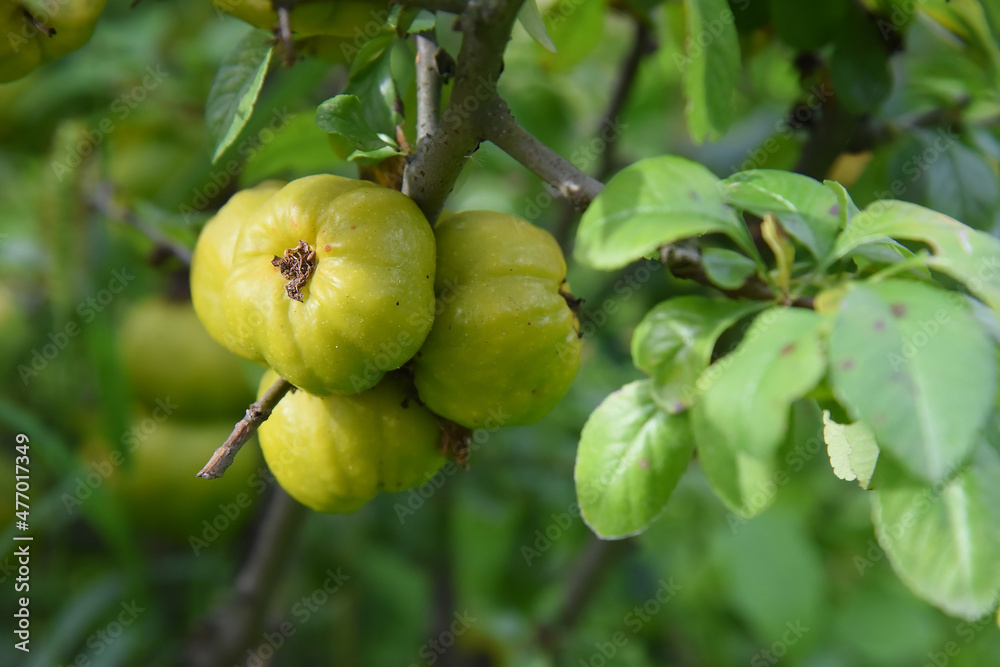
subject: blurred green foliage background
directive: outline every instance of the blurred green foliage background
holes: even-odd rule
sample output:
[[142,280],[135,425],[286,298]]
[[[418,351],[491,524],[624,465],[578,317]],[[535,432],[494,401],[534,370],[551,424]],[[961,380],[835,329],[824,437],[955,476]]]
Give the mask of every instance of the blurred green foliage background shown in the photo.
[[[323,171],[356,177],[356,167],[337,159],[312,119],[315,106],[345,86],[346,69],[308,58],[270,73],[253,119],[228,154],[212,166],[202,110],[218,63],[248,27],[197,0],[145,0],[135,8],[109,6],[88,47],[0,89],[0,502],[0,614],[7,639],[0,643],[0,665],[178,665],[190,641],[212,641],[198,622],[229,594],[274,487],[256,451],[243,451],[224,488],[193,476],[241,415],[261,371],[215,354],[202,331],[186,324],[184,265],[130,223],[129,218],[190,249],[202,223],[237,189],[271,177],[290,178]],[[666,297],[694,290],[652,264],[634,266],[617,276],[570,265],[570,284],[586,300],[580,317],[586,345],[579,378],[559,407],[540,424],[481,435],[469,470],[439,475],[415,491],[380,497],[353,516],[309,515],[252,647],[239,665],[624,665],[982,666],[1000,664],[1000,633],[990,619],[962,623],[917,600],[894,575],[875,542],[864,491],[831,475],[823,446],[809,448],[771,510],[746,523],[725,511],[693,464],[661,518],[644,535],[619,543],[599,543],[578,516],[573,485],[574,448],[585,418],[608,393],[640,375],[629,362],[630,333],[644,312]],[[641,61],[635,87],[621,115],[601,126],[610,93],[633,41],[633,21],[597,0],[580,0],[553,26],[560,5],[544,4],[559,54],[545,52],[517,27],[499,87],[518,119],[539,138],[589,173],[600,174],[609,139],[617,139],[612,168],[655,154],[685,153],[723,175],[747,166],[792,168],[808,136],[784,122],[791,108],[809,98],[792,48],[750,11],[736,13],[744,48],[745,78],[737,92],[734,128],[717,142],[695,145],[688,136],[678,66],[684,7],[671,2],[654,11],[652,32],[659,49]],[[932,22],[916,21],[908,30],[909,47],[891,61],[892,82],[873,116],[892,137],[840,163],[859,205],[885,191],[934,140],[934,130],[911,122],[920,113],[961,109],[966,118],[948,156],[908,184],[903,197],[952,213],[973,226],[993,230],[998,206],[995,86],[970,42],[958,41]],[[572,242],[572,218],[539,180],[494,147],[484,144],[470,160],[448,207],[500,209],[524,217]],[[15,436],[30,437],[30,655],[12,646],[17,570],[13,499]],[[164,339],[150,347],[140,319],[156,307],[176,309],[161,323]],[[441,16],[438,40],[454,54],[460,37]],[[405,77],[413,46],[398,44],[400,77]],[[407,84],[404,110],[414,109],[413,84]],[[182,371],[176,384],[157,379]]]

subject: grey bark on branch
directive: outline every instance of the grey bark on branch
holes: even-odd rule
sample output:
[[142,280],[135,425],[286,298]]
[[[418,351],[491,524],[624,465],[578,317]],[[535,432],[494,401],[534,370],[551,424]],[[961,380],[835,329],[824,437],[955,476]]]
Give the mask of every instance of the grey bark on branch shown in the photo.
[[579,210],[585,209],[589,204],[603,189],[603,184],[580,170],[540,141],[517,123],[506,104],[498,98],[484,113],[485,137],[548,183]]
[[462,43],[456,64],[455,79],[449,102],[441,116],[441,124],[428,138],[423,149],[416,152],[409,161],[405,170],[403,192],[413,199],[432,223],[436,220],[468,157],[474,153],[483,137],[478,117],[481,110],[496,98],[496,84],[503,67],[503,55],[519,10],[523,0],[471,0],[458,20],[463,34]]
[[261,398],[249,406],[243,419],[235,425],[234,430],[227,439],[215,452],[197,476],[207,479],[211,479],[221,477],[232,463],[239,451],[257,429],[270,415],[274,408],[285,394],[294,387],[283,378],[279,378],[264,394]]

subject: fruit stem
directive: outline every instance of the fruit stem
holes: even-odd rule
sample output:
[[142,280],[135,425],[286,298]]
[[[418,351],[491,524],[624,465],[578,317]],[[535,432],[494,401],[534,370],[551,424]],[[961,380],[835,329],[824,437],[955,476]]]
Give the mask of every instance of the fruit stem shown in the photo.
[[212,479],[221,477],[232,463],[237,453],[259,427],[270,415],[276,405],[286,393],[294,388],[287,380],[280,378],[268,388],[259,400],[250,405],[246,412],[246,416],[236,424],[233,431],[227,439],[213,454],[210,460],[196,475],[201,478]]

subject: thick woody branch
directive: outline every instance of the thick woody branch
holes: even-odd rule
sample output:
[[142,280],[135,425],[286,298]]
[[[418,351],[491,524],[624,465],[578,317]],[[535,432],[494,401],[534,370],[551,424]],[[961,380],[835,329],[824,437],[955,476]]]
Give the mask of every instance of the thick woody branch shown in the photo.
[[198,477],[209,479],[221,477],[232,463],[239,451],[257,429],[270,415],[276,405],[293,386],[283,378],[279,378],[265,393],[260,399],[249,406],[243,419],[237,423],[228,439],[217,449],[203,469],[197,473]]
[[459,19],[463,39],[456,66],[455,80],[448,105],[442,115],[440,127],[429,137],[424,150],[418,150],[409,162],[403,191],[413,199],[432,223],[436,219],[455,183],[468,157],[474,153],[483,137],[479,116],[481,109],[496,98],[496,84],[503,67],[502,57],[523,0],[471,0]]
[[575,208],[582,210],[600,193],[604,186],[601,182],[587,175],[533,136],[516,122],[505,103],[497,99],[484,116],[486,137],[516,160],[539,176],[557,190],[562,197],[572,202]]

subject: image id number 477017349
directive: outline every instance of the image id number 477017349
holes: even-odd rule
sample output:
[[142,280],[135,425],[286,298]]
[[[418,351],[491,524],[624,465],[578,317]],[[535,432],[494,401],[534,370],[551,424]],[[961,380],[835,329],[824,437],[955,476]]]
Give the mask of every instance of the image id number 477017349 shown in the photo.
[[[15,592],[23,594],[17,601],[16,610],[13,615],[16,623],[14,634],[17,639],[14,646],[19,650],[29,653],[30,630],[29,593],[30,566],[30,546],[31,536],[15,534],[13,538],[16,542],[26,542],[17,546],[14,552],[18,565],[17,576],[15,580]],[[15,526],[18,531],[27,532],[29,525],[30,460],[29,455],[30,440],[26,434],[18,434],[15,438],[16,442],[15,471]]]

